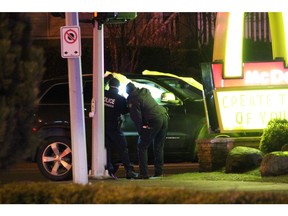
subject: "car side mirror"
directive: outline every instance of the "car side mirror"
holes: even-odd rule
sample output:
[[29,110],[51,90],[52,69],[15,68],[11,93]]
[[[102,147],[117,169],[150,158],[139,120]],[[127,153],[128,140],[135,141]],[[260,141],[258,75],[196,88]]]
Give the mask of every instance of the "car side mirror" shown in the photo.
[[181,101],[177,99],[174,93],[170,92],[163,92],[161,95],[161,102],[164,103],[175,104],[179,104],[180,102]]

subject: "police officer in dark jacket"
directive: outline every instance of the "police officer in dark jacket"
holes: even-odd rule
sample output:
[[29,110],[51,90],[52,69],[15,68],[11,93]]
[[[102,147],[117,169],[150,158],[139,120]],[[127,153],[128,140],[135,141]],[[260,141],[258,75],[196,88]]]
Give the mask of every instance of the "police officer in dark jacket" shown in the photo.
[[137,129],[139,135],[138,146],[139,168],[140,172],[138,178],[141,179],[149,179],[148,164],[148,157],[147,159],[148,148],[151,144],[153,145],[154,161],[154,177],[159,177],[163,176],[163,166],[164,160],[163,156],[164,150],[164,146],[168,125],[168,117],[167,110],[162,106],[157,103],[152,96],[149,90],[145,88],[136,88],[134,84],[130,82],[126,87],[126,91],[129,96],[128,96],[127,100],[131,118],[134,122]]
[[137,177],[137,173],[133,172],[130,162],[128,151],[127,142],[125,137],[121,129],[121,114],[125,114],[129,112],[126,99],[122,96],[118,94],[120,84],[119,80],[115,78],[111,78],[109,81],[109,90],[105,90],[104,95],[105,117],[105,143],[107,154],[107,167],[109,175],[114,178],[118,178],[113,174],[115,174],[113,166],[111,160],[111,147],[114,146],[118,149],[119,152],[126,171],[126,178],[129,179]]

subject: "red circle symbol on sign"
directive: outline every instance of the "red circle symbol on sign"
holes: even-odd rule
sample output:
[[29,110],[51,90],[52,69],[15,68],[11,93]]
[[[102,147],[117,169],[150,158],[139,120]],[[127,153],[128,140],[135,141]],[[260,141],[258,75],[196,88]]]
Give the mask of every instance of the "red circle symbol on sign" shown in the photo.
[[67,43],[72,44],[76,42],[77,40],[77,33],[72,29],[67,30],[64,34],[64,39]]

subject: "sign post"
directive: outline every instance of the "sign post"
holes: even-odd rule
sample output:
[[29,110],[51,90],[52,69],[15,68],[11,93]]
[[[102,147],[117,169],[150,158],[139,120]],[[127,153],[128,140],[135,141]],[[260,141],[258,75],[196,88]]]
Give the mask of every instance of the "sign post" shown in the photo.
[[66,13],[66,27],[61,27],[61,41],[62,57],[67,58],[68,64],[69,91],[70,103],[70,113],[71,133],[72,153],[73,157],[72,160],[73,182],[79,184],[88,184],[87,158],[86,145],[85,130],[84,113],[83,109],[84,107],[82,85],[81,60],[80,56],[81,54],[80,36],[79,25],[78,13]]
[[104,23],[121,23],[136,17],[136,13],[95,13],[94,21],[93,26],[93,97],[91,103],[91,111],[89,115],[92,119],[92,163],[91,176],[94,178],[104,178],[108,176],[107,172],[105,172],[106,161],[107,157],[106,153],[105,144],[104,109]]
[[104,139],[105,135],[104,126],[104,69],[104,35],[103,31],[104,29],[104,25],[96,20],[95,19],[93,29],[93,98],[92,100],[95,107],[94,113],[92,113],[93,118],[92,119],[92,157],[91,176],[94,178],[102,178],[108,175],[105,173],[106,157],[106,151],[104,143],[105,143]]

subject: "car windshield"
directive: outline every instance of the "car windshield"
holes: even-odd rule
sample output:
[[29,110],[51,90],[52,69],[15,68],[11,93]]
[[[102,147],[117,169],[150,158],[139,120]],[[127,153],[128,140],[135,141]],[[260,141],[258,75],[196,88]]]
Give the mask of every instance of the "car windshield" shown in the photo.
[[[121,74],[117,73],[112,73],[114,77],[115,77],[119,80],[121,84],[119,90],[119,94],[122,95],[127,98],[126,90],[125,88],[128,82],[133,82],[137,88],[145,88],[149,89],[154,99],[159,103],[161,102],[161,94],[168,91],[165,87],[158,84],[154,82],[148,78],[145,78],[145,74],[142,78],[135,78],[129,79],[125,76]],[[203,96],[202,91],[189,84],[189,83],[184,81],[184,80],[173,77],[161,76],[157,76],[157,80],[158,80],[174,89],[174,91],[179,93],[183,95],[183,97],[193,99],[203,99]],[[107,76],[112,72],[106,72],[105,76]]]
[[158,79],[165,83],[171,87],[176,91],[187,96],[187,97],[195,99],[202,99],[203,97],[202,91],[192,86],[186,82],[180,79],[178,79],[171,77],[160,77],[156,78]]

